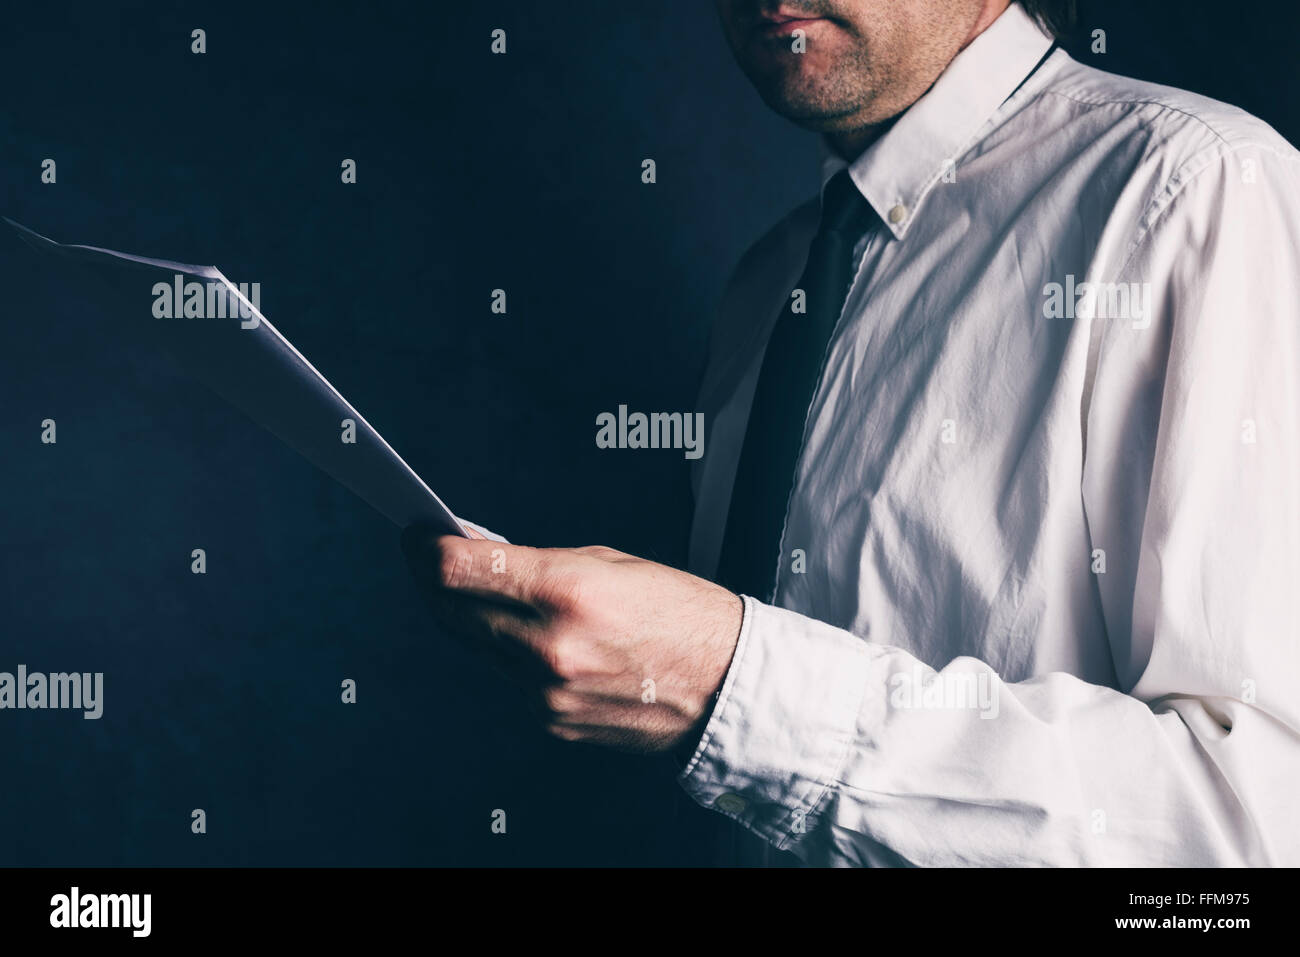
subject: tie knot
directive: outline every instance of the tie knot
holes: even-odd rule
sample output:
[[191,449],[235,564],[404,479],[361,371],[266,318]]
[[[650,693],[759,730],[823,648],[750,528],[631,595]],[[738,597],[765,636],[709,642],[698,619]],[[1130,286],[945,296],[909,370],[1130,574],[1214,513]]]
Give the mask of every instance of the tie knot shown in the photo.
[[852,179],[848,170],[844,169],[834,175],[824,188],[821,200],[821,214],[819,231],[850,235],[865,231],[871,210],[870,206]]

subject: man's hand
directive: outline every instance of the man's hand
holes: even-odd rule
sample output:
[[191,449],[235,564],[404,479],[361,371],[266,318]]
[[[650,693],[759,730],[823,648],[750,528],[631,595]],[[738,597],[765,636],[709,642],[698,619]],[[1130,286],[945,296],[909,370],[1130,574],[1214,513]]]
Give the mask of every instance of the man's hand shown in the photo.
[[555,736],[643,752],[666,751],[692,742],[727,671],[738,638],[743,608],[740,598],[720,586],[678,570],[600,546],[571,549],[539,549],[435,534],[410,527],[402,536],[403,549],[418,584],[442,624],[467,639],[526,690]]

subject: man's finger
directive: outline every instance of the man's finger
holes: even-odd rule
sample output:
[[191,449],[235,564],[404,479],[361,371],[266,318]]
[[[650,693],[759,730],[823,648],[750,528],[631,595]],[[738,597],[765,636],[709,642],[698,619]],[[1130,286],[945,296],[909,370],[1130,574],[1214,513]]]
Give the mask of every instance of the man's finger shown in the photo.
[[455,536],[435,535],[417,528],[409,528],[403,533],[402,546],[413,569],[437,587],[483,598],[509,601],[535,608],[544,607],[547,603],[540,585],[544,582],[548,561],[541,550],[487,540],[468,540]]
[[518,604],[508,604],[459,592],[440,590],[432,596],[440,620],[450,628],[469,637],[479,644],[518,651],[522,654],[535,655],[533,648],[544,639],[544,621],[535,611]]
[[439,589],[421,589],[439,624],[462,644],[483,657],[503,675],[519,685],[533,687],[555,678],[542,654],[537,650],[545,640],[545,632],[540,617],[520,605],[506,606],[490,600]]

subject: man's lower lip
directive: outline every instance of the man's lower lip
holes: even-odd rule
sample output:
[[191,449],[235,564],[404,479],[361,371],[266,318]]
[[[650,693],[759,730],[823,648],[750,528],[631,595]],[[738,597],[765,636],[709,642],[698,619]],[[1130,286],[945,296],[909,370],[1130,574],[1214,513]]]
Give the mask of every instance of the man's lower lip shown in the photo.
[[805,19],[797,19],[778,22],[765,22],[760,25],[760,32],[767,36],[781,36],[788,35],[799,29],[806,29],[810,24],[821,22],[825,18],[809,18]]

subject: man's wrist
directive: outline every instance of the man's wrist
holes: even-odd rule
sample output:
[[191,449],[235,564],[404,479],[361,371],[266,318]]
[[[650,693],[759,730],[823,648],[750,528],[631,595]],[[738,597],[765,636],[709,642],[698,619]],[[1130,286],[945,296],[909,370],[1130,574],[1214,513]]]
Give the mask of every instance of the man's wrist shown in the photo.
[[719,689],[708,699],[703,715],[682,738],[673,750],[673,756],[682,770],[687,766],[698,747],[720,696],[721,683]]
[[738,607],[738,617],[735,627],[735,636],[731,644],[731,650],[727,665],[722,671],[712,692],[706,700],[702,714],[693,726],[682,737],[672,752],[680,767],[684,769],[690,761],[698,747],[719,700],[729,672],[735,660],[736,651],[739,645],[739,634],[744,622],[745,602],[743,596],[733,595]]

